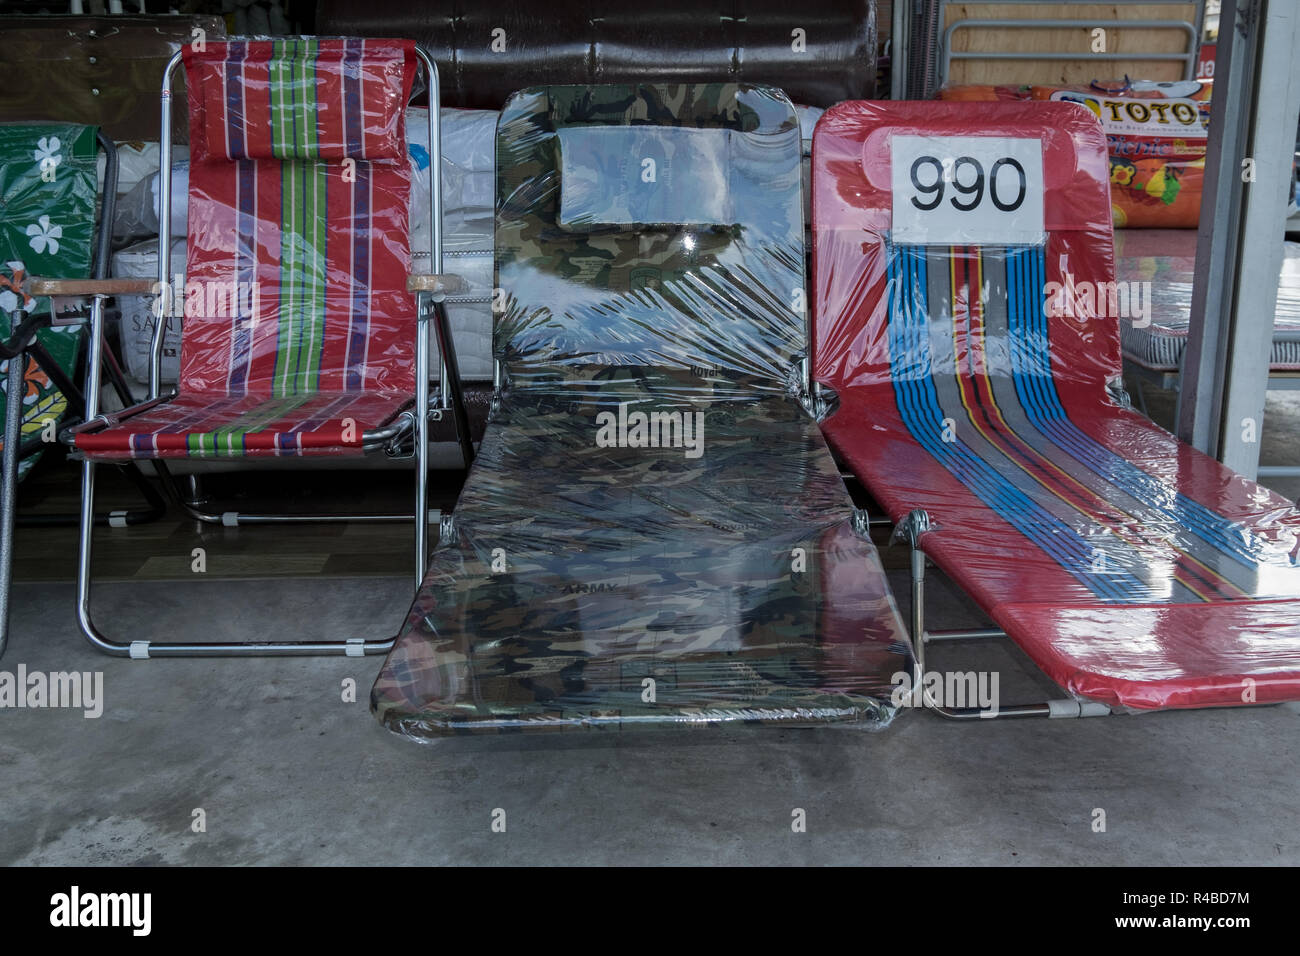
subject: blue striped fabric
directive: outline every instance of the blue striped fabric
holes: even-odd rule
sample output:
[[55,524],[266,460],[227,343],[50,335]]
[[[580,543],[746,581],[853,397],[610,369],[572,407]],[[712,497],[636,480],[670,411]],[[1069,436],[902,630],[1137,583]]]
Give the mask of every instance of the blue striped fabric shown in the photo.
[[1045,288],[1044,252],[1041,246],[1007,250],[1008,297],[1013,372],[1017,393],[1029,418],[1054,444],[1109,482],[1250,569],[1258,568],[1261,548],[1248,531],[1150,475],[1085,434],[1067,416],[1059,398],[1051,372],[1050,340],[1038,290]]
[[927,327],[929,311],[925,250],[894,246],[889,256],[888,279],[892,297],[889,322],[891,373],[898,409],[911,434],[941,465],[983,500],[991,509],[1057,561],[1073,577],[1104,601],[1125,603],[1151,599],[1150,588],[1132,573],[1118,569],[1101,575],[1092,571],[1093,545],[1037,503],[957,438],[947,443],[943,439],[945,413],[934,389]]

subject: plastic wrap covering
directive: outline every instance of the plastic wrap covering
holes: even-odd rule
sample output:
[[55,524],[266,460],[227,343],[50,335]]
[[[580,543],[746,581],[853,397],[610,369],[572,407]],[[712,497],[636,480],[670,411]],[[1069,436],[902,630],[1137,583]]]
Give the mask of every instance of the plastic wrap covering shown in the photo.
[[[462,277],[468,284],[468,290],[446,297],[446,316],[454,339],[460,375],[464,382],[492,382],[492,322],[495,179],[495,135],[498,112],[493,110],[442,109],[443,258],[445,271]],[[428,186],[426,176],[413,170],[411,245],[418,273],[435,271],[429,266]],[[427,112],[417,108],[407,111],[412,159],[421,171],[428,167]],[[431,329],[431,376],[440,378],[441,364],[436,333]]]
[[[454,337],[461,376],[464,381],[491,381],[491,306],[493,283],[493,238],[496,111],[444,109],[442,115],[443,250],[445,270],[468,281],[469,290],[446,297],[447,316]],[[430,263],[428,110],[410,107],[406,112],[407,148],[413,180],[409,198],[410,245],[416,273],[434,272]],[[121,337],[128,373],[139,382],[147,381],[152,323],[151,298],[123,297]],[[119,236],[158,235],[157,201],[159,177],[155,170],[118,203],[116,220]],[[134,277],[157,275],[157,238],[121,250],[113,256],[113,275]],[[188,160],[172,165],[172,236],[185,237],[187,228],[189,167]],[[179,372],[180,319],[175,316],[169,321],[161,371],[163,384],[176,383]],[[173,244],[172,273],[184,275],[185,242]],[[436,335],[431,329],[431,378],[441,375]]]
[[[897,521],[913,508],[927,509],[933,528],[920,544],[1057,683],[1074,693],[1115,706],[1146,708],[1222,705],[1300,698],[1300,516],[1287,501],[1228,470],[1112,400],[1107,386],[1120,367],[1116,313],[1131,296],[1114,285],[1104,139],[1095,119],[1071,104],[987,103],[977,114],[961,103],[848,103],[827,112],[814,141],[814,377],[835,392],[839,405],[823,423],[827,438]],[[985,191],[997,180],[1003,205],[1013,206],[1021,191],[1007,172],[993,178],[987,157],[1035,154],[1041,144],[1041,175],[1029,159],[1020,221],[997,224],[995,210],[975,201],[975,161],[984,156]],[[944,245],[944,230],[932,230],[924,244],[900,241],[918,234],[913,199],[934,206],[939,183],[943,201],[974,207],[946,235],[977,235],[982,245]],[[995,233],[1019,235],[1044,227],[1045,242],[998,245]]]
[[[97,196],[96,163],[98,149],[95,128],[68,124],[16,125],[0,124],[0,341],[11,335],[11,316],[16,309],[23,309],[30,315],[50,312],[50,300],[25,297],[21,287],[24,277],[32,275],[81,279],[90,276]],[[69,403],[34,355],[26,354],[21,425],[22,443],[33,442],[39,448],[49,420],[62,421]],[[82,337],[79,325],[41,329],[36,338],[52,362],[70,377],[74,371]],[[6,393],[8,361],[0,359],[0,417],[13,397]],[[18,476],[20,480],[40,457],[38,452],[20,458]]]
[[553,87],[521,92],[508,103],[498,126],[497,280],[508,300],[494,337],[506,384],[453,517],[451,533],[442,535],[407,624],[373,689],[372,709],[389,729],[420,739],[473,731],[656,727],[740,723],[883,725],[892,717],[890,678],[912,666],[903,631],[873,545],[853,528],[852,510],[827,447],[794,390],[805,342],[799,132],[793,109],[779,91],[746,85]]
[[414,47],[406,41],[305,39],[232,41],[185,48],[192,139],[189,184],[185,288],[171,290],[170,312],[183,312],[179,392],[174,400],[129,418],[119,426],[78,436],[78,447],[97,458],[334,454],[363,450],[365,432],[393,420],[412,399],[414,388],[415,301],[404,289],[411,262],[407,241],[410,176],[402,115],[414,77]]
[[481,0],[473,5],[405,2],[398,0],[322,0],[317,6],[317,30],[341,35],[413,37],[435,60],[441,72],[445,105],[498,109],[515,90],[548,84],[741,81],[779,86],[795,101],[826,107],[843,99],[872,97],[875,89],[876,27],[874,0],[813,0],[795,7],[772,0],[749,0],[717,6],[684,0],[667,0],[648,6],[593,0],[564,0],[538,5],[508,0]]
[[1046,100],[1078,103],[1097,116],[1106,133],[1109,153],[1112,216],[1115,227],[1144,228],[1192,228],[1198,224],[1202,193],[1212,84],[1194,80],[1171,82],[1125,80],[1078,86],[959,86],[940,89],[938,98],[955,101],[1016,100]]
[[[1115,235],[1117,279],[1145,292],[1149,307],[1121,320],[1121,335],[1125,358],[1157,372],[1179,372],[1190,329],[1190,312],[1198,233],[1188,230],[1120,230]],[[1269,366],[1272,373],[1300,372],[1300,243],[1286,242],[1280,272]]]
[[[159,125],[159,93],[164,69],[171,56],[195,38],[194,30],[200,30],[207,41],[225,38],[224,20],[214,16],[43,16],[4,17],[4,42],[0,44],[0,74],[5,77],[4,118],[44,122],[56,120],[98,124],[112,140],[157,140]],[[183,114],[178,111],[172,128],[178,142],[185,142],[187,130]]]

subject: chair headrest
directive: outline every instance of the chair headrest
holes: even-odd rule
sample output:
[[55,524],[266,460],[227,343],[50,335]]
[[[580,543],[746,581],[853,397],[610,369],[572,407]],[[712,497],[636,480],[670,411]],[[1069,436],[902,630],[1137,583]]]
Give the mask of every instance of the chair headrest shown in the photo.
[[190,99],[203,123],[191,132],[194,160],[403,160],[406,152],[402,119],[414,76],[414,47],[410,41],[303,37],[279,39],[207,42],[201,51],[188,44],[184,53]]
[[610,227],[730,227],[737,221],[729,182],[733,133],[730,129],[642,125],[630,126],[587,125],[558,129],[560,200],[557,225],[567,232],[582,232]]

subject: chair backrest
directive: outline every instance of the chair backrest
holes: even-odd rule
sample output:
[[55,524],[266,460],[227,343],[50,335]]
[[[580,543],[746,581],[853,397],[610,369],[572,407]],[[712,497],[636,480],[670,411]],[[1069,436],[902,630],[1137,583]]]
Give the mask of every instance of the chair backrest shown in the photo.
[[287,396],[324,391],[412,390],[414,382],[415,298],[404,290],[409,267],[408,212],[410,177],[402,118],[414,78],[415,52],[409,41],[297,38],[206,43],[201,51],[190,44],[184,51],[191,128],[186,295],[180,378],[181,391]]
[[[991,375],[1051,375],[1062,389],[1099,398],[1121,371],[1117,307],[1124,291],[1115,287],[1106,141],[1094,115],[1073,103],[983,103],[973,114],[968,104],[941,102],[847,102],[829,110],[816,127],[813,150],[814,308],[813,332],[814,378],[836,389],[926,375],[937,361],[972,362]],[[977,162],[943,154],[955,145],[945,137],[988,137],[991,154],[1041,148],[1042,200],[1040,241],[1025,239],[1027,215],[1011,232],[1014,242],[962,244],[962,237],[993,233],[992,175],[999,160]],[[931,236],[922,236],[911,217],[901,228],[892,221],[895,204],[915,201],[921,206],[955,203],[977,207],[969,213],[951,212]],[[1010,208],[1021,195],[1014,165],[1003,163],[998,170],[998,201]],[[893,170],[892,156],[898,136],[900,156],[916,157],[908,169]],[[923,137],[935,161],[923,161],[918,139]],[[975,203],[977,175],[983,194]]]
[[786,388],[797,376],[798,360],[806,349],[799,127],[794,108],[778,89],[741,84],[553,86],[521,91],[508,101],[498,124],[497,286],[504,290],[505,306],[494,325],[494,354],[512,383],[590,375],[597,369],[638,368],[745,380],[760,389]]
[[[0,339],[11,333],[11,314],[20,306],[30,313],[45,313],[51,306],[47,297],[24,301],[16,273],[54,277],[85,278],[91,274],[96,221],[98,147],[95,127],[61,123],[57,124],[0,124]],[[34,359],[30,359],[26,371],[22,435],[26,438],[42,429],[47,418],[60,418],[68,406],[64,396]],[[82,337],[78,325],[40,330],[38,339],[53,360],[69,375],[73,374]],[[0,395],[0,412],[11,397]],[[0,377],[8,364],[0,361]]]

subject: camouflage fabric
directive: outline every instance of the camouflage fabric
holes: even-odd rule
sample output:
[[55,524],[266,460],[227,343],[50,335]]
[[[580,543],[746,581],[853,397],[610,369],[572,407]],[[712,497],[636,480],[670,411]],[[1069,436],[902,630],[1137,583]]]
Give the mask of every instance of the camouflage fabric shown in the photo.
[[[494,327],[494,349],[511,377],[587,365],[699,368],[742,373],[763,380],[761,388],[790,391],[807,337],[803,274],[803,230],[800,185],[800,133],[796,114],[780,91],[730,84],[662,86],[554,87],[516,93],[499,121],[498,142],[497,286],[505,291],[505,308]],[[685,225],[595,225],[586,230],[557,221],[569,186],[561,181],[560,134],[571,134],[599,127],[628,127],[647,131],[646,153],[653,151],[655,126],[693,128],[729,137],[728,203],[741,222]],[[658,164],[656,183],[642,182],[643,161],[654,156],[620,154],[604,162],[594,155],[602,140],[588,138],[584,166],[623,170],[622,176],[606,176],[606,211],[634,205],[628,196],[670,191],[698,171]],[[582,198],[592,194],[585,175],[575,186]]]
[[[440,539],[406,624],[372,690],[371,708],[388,729],[420,739],[480,731],[655,728],[740,723],[886,725],[892,717],[891,678],[913,663],[874,548],[852,525],[852,507],[818,428],[793,391],[805,338],[794,290],[802,290],[803,249],[798,176],[799,138],[792,108],[776,91],[742,86],[641,87],[528,90],[511,98],[498,127],[498,280],[510,303],[495,332],[508,378],[447,534]],[[557,126],[685,122],[753,137],[769,159],[729,173],[738,222],[675,227],[601,224],[582,235],[558,227]],[[599,267],[577,261],[593,254]]]
[[679,127],[611,126],[586,126],[558,129],[560,166],[561,200],[557,221],[560,227],[583,232],[600,225],[632,226],[687,225],[729,227],[737,220],[729,180],[733,165],[732,155],[747,134],[733,135],[732,130]]
[[[25,274],[79,279],[90,275],[97,191],[96,166],[96,128],[70,124],[0,124],[0,339],[11,334],[11,314],[21,306],[31,313],[48,313],[49,299],[24,299],[20,288]],[[21,435],[27,441],[47,430],[49,421],[61,422],[67,412],[67,401],[36,361],[28,356],[25,370]],[[43,329],[37,336],[55,362],[70,376],[75,368],[83,333],[80,326]],[[0,361],[0,421],[7,401],[15,398],[6,394],[7,361]],[[39,452],[20,460],[18,474],[20,481],[41,456]]]

